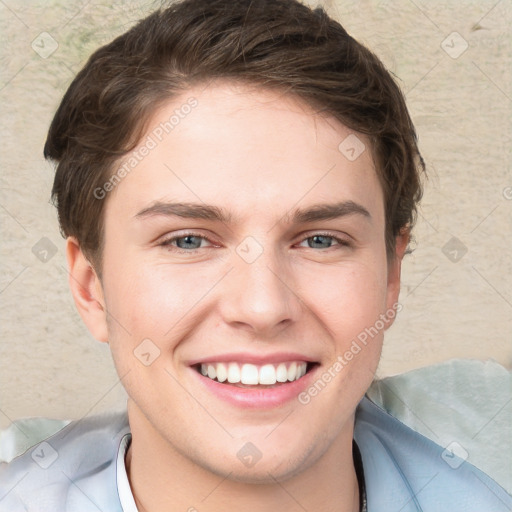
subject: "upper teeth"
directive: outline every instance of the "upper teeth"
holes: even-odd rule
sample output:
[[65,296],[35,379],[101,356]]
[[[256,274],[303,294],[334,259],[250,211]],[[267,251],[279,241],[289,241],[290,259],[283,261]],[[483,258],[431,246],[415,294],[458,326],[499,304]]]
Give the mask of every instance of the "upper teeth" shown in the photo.
[[201,364],[200,370],[203,375],[212,379],[216,379],[220,382],[239,383],[250,385],[272,385],[278,382],[296,381],[306,373],[307,363],[301,362],[281,363],[277,365],[267,364],[260,366],[252,364],[240,364],[235,362],[225,363],[215,363]]

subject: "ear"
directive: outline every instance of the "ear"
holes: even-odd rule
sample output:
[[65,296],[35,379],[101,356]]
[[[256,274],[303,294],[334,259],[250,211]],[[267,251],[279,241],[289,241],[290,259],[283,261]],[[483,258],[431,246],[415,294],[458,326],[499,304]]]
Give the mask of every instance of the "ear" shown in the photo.
[[95,270],[83,253],[77,239],[73,237],[68,237],[66,244],[66,253],[69,270],[69,283],[75,304],[82,319],[94,338],[102,342],[108,342],[107,313],[101,282]]
[[[402,261],[410,240],[410,228],[403,228],[395,239],[395,250],[394,257],[388,261],[387,295],[387,310],[394,310],[396,313],[399,296],[401,280],[401,267]],[[393,324],[395,316],[394,314],[386,328]]]

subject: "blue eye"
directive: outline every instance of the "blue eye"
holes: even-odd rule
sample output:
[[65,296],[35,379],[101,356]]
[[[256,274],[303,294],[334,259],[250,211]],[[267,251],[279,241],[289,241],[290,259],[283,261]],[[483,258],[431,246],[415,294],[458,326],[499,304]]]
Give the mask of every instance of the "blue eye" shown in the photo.
[[176,246],[182,249],[196,249],[201,247],[202,242],[203,238],[198,236],[192,235],[186,235],[186,236],[175,238]]
[[350,246],[349,242],[345,240],[331,235],[323,234],[316,234],[311,236],[304,239],[300,244],[304,247],[303,243],[306,242],[308,248],[315,249],[327,249],[333,246]]
[[314,236],[307,238],[309,248],[330,248],[333,243],[334,238],[329,236],[321,235],[314,235]]
[[[217,246],[216,244],[207,238],[198,234],[192,233],[185,233],[180,236],[176,236],[170,237],[162,241],[160,245],[165,248],[172,251],[187,253],[193,253],[201,249]],[[317,233],[303,239],[298,245],[301,247],[312,249],[326,250],[332,247],[338,246],[339,248],[351,246],[350,242],[342,238],[327,234]]]
[[208,238],[190,233],[179,236],[172,237],[165,240],[161,243],[162,246],[180,249],[186,252],[192,252],[199,249],[203,246],[203,241],[209,242]]

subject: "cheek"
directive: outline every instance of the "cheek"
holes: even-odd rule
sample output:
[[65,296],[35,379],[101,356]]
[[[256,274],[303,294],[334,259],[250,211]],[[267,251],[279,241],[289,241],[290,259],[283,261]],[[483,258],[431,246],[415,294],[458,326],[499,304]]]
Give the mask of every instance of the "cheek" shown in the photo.
[[373,325],[386,308],[387,287],[386,282],[386,267],[373,261],[369,263],[353,263],[345,266],[325,266],[320,273],[317,268],[314,272],[302,272],[300,288],[302,292],[302,298],[307,305],[338,340],[350,340],[366,328]]
[[115,345],[117,339],[122,340],[124,350],[129,345],[136,346],[145,338],[151,339],[162,350],[172,350],[173,345],[177,344],[187,326],[201,315],[205,315],[208,302],[205,298],[218,280],[218,274],[222,269],[206,272],[196,267],[192,270],[183,266],[164,264],[146,264],[140,260],[135,264],[126,259],[123,263],[109,272],[110,280],[105,283],[105,298],[110,315],[110,323],[111,344]]

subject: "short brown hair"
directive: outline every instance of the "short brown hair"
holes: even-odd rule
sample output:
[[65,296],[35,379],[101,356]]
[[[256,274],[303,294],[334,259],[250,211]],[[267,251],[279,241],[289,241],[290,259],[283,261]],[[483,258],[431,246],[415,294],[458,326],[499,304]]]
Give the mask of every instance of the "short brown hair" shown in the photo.
[[425,166],[418,150],[416,134],[399,87],[377,57],[354,39],[320,7],[313,10],[295,0],[183,0],[154,12],[127,32],[96,51],[70,85],[53,119],[44,150],[45,157],[58,162],[52,193],[63,235],[77,237],[84,252],[95,265],[99,265],[102,251],[104,201],[95,196],[94,191],[107,181],[117,160],[137,145],[152,114],[161,103],[183,93],[193,85],[219,78],[244,82],[267,88],[275,88],[298,97],[319,111],[333,116],[350,129],[368,136],[384,196],[386,225],[386,245],[388,258],[393,256],[396,236],[414,223],[417,203],[421,197],[421,176]]

